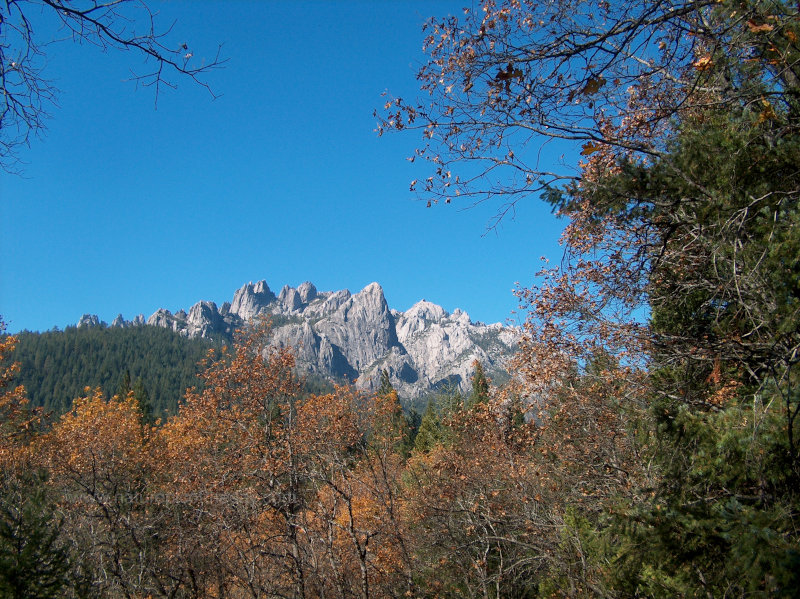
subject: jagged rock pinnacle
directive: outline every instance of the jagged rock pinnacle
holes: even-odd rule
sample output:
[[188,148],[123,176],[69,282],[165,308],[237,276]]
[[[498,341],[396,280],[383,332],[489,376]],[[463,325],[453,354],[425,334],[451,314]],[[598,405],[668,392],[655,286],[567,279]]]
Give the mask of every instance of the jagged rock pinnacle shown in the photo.
[[[214,302],[200,301],[187,312],[160,309],[147,320],[148,324],[167,328],[189,337],[230,336],[235,329],[257,316],[273,318],[273,344],[294,348],[299,370],[353,383],[364,389],[377,389],[381,371],[386,370],[394,387],[402,397],[413,398],[445,384],[455,384],[467,391],[473,370],[473,361],[479,360],[490,377],[504,372],[504,361],[514,350],[519,333],[500,324],[488,325],[472,322],[466,312],[457,309],[451,314],[432,302],[423,299],[404,312],[390,309],[380,284],[372,282],[353,295],[347,290],[321,292],[308,280],[296,288],[286,285],[276,297],[264,280],[248,283],[236,291],[232,301],[218,308]],[[93,324],[92,318],[86,314],[81,320],[81,326]],[[138,316],[133,324],[142,324],[143,318]]]

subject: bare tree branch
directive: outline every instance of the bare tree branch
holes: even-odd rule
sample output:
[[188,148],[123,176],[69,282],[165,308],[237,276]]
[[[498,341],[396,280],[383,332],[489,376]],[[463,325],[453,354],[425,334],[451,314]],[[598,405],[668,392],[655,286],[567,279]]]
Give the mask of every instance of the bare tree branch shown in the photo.
[[[18,151],[44,132],[50,112],[57,106],[58,90],[46,77],[47,54],[52,44],[65,42],[88,43],[105,50],[131,51],[145,58],[145,72],[132,71],[131,79],[137,83],[153,89],[156,106],[162,88],[175,88],[177,78],[187,78],[208,91],[212,98],[218,97],[205,77],[212,71],[222,66],[228,60],[221,56],[221,45],[208,60],[200,61],[187,42],[175,41],[174,23],[166,26],[159,23],[158,16],[143,0],[5,0],[0,3],[0,154],[0,168],[13,173],[18,166]],[[57,23],[58,37],[53,39],[41,37],[51,22]]]

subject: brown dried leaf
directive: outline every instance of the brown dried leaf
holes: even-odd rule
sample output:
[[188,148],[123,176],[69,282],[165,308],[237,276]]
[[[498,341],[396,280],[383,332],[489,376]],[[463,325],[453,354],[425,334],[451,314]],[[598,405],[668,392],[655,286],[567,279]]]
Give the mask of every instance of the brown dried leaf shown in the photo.
[[769,32],[773,30],[774,26],[767,23],[761,24],[760,25],[751,20],[747,20],[747,25],[749,29],[752,33],[760,33]]
[[588,156],[601,149],[601,145],[593,142],[588,142],[582,146],[581,156]]
[[587,82],[584,87],[580,92],[585,95],[590,95],[596,93],[605,85],[606,81],[601,75],[597,77],[591,77]]

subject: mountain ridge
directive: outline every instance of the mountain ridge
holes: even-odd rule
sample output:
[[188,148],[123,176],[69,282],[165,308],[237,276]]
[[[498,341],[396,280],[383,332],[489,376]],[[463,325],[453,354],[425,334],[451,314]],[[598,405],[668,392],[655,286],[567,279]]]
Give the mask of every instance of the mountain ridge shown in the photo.
[[[359,389],[374,390],[379,384],[381,371],[386,370],[393,385],[402,396],[414,398],[446,385],[455,385],[467,391],[476,359],[495,380],[507,378],[505,362],[515,349],[519,331],[501,324],[474,323],[463,310],[457,309],[451,314],[438,305],[423,299],[404,312],[390,309],[380,284],[374,281],[355,294],[346,289],[337,291],[319,291],[313,283],[306,281],[295,288],[286,284],[276,295],[265,280],[245,284],[235,292],[232,301],[218,306],[215,302],[200,300],[187,310],[174,312],[161,307],[146,320],[141,313],[129,322],[119,314],[110,326],[136,326],[145,324],[166,328],[190,338],[232,337],[234,331],[256,317],[267,316],[273,320],[273,343],[294,349],[299,370],[328,378],[354,382]],[[79,320],[78,327],[100,324],[97,316],[86,314]]]

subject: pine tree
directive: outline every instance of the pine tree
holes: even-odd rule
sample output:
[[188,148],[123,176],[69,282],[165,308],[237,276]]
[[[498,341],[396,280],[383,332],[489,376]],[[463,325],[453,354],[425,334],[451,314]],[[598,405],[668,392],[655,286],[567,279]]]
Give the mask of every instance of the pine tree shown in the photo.
[[144,385],[141,377],[138,377],[135,382],[131,390],[133,393],[141,412],[142,425],[152,425],[155,421],[156,417],[154,414],[152,403],[148,392]]
[[381,396],[387,395],[395,390],[391,383],[388,371],[382,368],[380,376],[380,382],[377,394]]
[[120,397],[126,397],[128,393],[132,390],[131,383],[131,379],[130,370],[126,368],[123,374],[121,375],[116,394]]
[[482,403],[486,403],[490,397],[489,382],[484,372],[483,367],[480,361],[476,360],[473,363],[474,373],[472,379],[472,391],[467,401],[467,406],[470,408]]
[[432,402],[429,402],[427,407],[422,416],[421,422],[414,443],[414,449],[418,452],[428,452],[437,445],[442,442],[445,437],[444,428],[440,418],[436,411]]
[[20,479],[6,478],[2,483],[0,502],[0,597],[12,599],[46,599],[63,597],[69,584],[68,573],[70,566],[68,550],[60,541],[61,523],[54,511],[54,506],[47,496],[44,475],[40,473],[31,473]]

